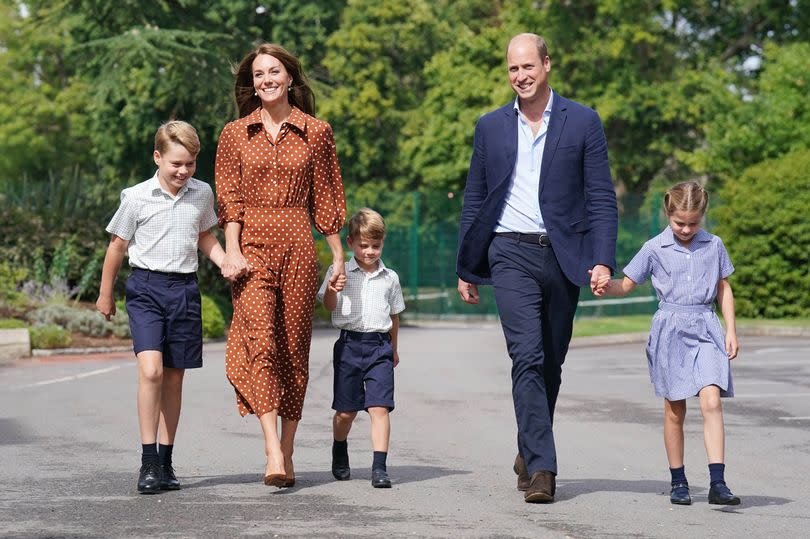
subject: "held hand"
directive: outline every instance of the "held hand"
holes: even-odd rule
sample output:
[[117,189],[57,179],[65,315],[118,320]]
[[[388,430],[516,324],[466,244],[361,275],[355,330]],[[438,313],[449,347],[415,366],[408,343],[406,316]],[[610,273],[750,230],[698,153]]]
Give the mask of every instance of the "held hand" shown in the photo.
[[99,296],[96,303],[96,307],[99,312],[103,315],[108,322],[111,317],[116,314],[116,308],[114,300],[110,297]]
[[610,286],[610,276],[601,276],[597,278],[597,282],[595,288],[593,282],[594,277],[593,274],[593,270],[589,270],[588,272],[591,277],[591,285],[592,293],[597,296],[602,296],[606,294]]
[[467,282],[459,278],[457,288],[462,300],[469,304],[479,304],[479,297],[477,285]]
[[249,271],[247,261],[241,252],[226,252],[222,262],[221,269],[222,276],[229,281],[233,282]]
[[[606,265],[596,264],[590,272],[589,270],[591,291],[596,295],[603,295],[606,290],[607,286],[606,284],[599,284],[604,282],[605,279],[610,280],[611,271]],[[596,293],[598,289],[601,293]]]
[[397,351],[394,351],[393,360],[393,364],[395,368],[396,368],[399,363],[399,356]]
[[732,332],[726,333],[725,344],[727,353],[730,360],[733,360],[737,356],[739,349],[736,333]]
[[333,292],[337,293],[343,290],[343,289],[347,280],[345,273],[338,276],[337,280],[333,283],[331,278],[328,285],[328,289]]
[[[333,288],[337,291],[341,290],[345,284],[346,280],[345,269],[345,262],[341,259],[334,259],[332,266],[332,274],[329,281],[329,287]],[[341,284],[338,284],[340,280]],[[341,288],[337,288],[338,285]]]

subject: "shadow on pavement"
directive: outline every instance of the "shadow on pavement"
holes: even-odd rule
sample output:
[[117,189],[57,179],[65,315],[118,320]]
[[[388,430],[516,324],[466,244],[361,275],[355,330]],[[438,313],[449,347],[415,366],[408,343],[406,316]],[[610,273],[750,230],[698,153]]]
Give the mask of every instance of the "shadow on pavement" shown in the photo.
[[669,482],[654,480],[625,480],[603,479],[583,479],[581,480],[566,480],[558,481],[555,499],[560,500],[569,500],[581,495],[600,492],[633,492],[643,494],[652,494],[659,495],[663,493],[669,494],[670,486]]
[[[405,465],[407,466],[390,466],[388,471],[394,485],[430,480],[447,476],[472,473],[467,470],[460,470],[434,466]],[[221,485],[262,483],[262,475],[257,473],[241,474],[214,476],[188,476],[180,478],[183,483],[183,490]],[[275,490],[279,493],[293,491],[328,483],[336,482],[330,471],[317,471],[313,472],[296,472],[296,486],[289,488]],[[352,468],[352,480],[371,481],[371,468]]]

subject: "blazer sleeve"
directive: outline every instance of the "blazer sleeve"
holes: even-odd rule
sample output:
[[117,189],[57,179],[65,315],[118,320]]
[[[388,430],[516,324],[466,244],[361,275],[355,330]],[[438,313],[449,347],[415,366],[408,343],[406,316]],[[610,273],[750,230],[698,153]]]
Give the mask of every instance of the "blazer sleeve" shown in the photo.
[[586,133],[584,148],[583,173],[586,198],[586,208],[590,224],[590,232],[593,249],[593,265],[601,264],[607,266],[615,273],[616,265],[615,254],[618,222],[616,197],[609,166],[606,137],[599,116],[594,111]]
[[458,242],[460,247],[466,234],[480,210],[482,205],[488,194],[486,172],[486,157],[484,129],[480,118],[476,125],[474,133],[473,149],[463,199]]

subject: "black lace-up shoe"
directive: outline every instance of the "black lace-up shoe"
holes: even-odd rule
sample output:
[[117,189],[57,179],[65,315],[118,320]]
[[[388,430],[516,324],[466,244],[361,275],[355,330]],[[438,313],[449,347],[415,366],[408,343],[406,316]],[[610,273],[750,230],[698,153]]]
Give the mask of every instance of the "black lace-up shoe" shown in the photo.
[[372,476],[371,483],[374,488],[391,488],[392,484],[386,470],[376,469],[378,470],[372,470]]
[[137,487],[138,492],[145,494],[152,494],[160,491],[161,475],[160,465],[156,462],[148,462],[141,465]]
[[181,485],[175,474],[175,472],[171,464],[162,464],[160,467],[161,471],[160,488],[162,490],[180,490]]
[[672,485],[670,496],[670,500],[672,504],[683,505],[691,505],[692,501],[691,499],[689,487],[687,483],[677,483]]
[[741,499],[733,494],[727,486],[725,482],[721,481],[711,485],[708,496],[708,500],[709,504],[726,505],[738,505],[741,503]]
[[336,480],[343,481],[349,480],[351,476],[350,471],[350,467],[348,457],[347,455],[345,458],[334,458],[333,456],[331,471]]

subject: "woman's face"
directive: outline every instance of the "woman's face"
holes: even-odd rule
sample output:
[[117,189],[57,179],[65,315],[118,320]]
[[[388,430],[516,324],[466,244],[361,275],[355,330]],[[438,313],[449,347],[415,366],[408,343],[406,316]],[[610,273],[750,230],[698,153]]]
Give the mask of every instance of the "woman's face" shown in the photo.
[[262,102],[263,106],[270,106],[287,102],[288,90],[292,83],[292,78],[287,71],[282,63],[276,57],[266,54],[258,54],[252,63],[253,83],[256,92]]

